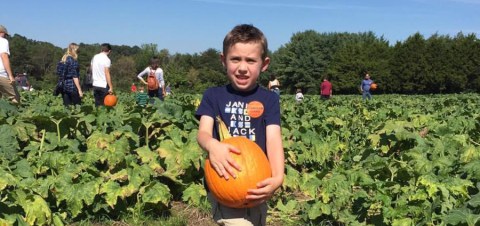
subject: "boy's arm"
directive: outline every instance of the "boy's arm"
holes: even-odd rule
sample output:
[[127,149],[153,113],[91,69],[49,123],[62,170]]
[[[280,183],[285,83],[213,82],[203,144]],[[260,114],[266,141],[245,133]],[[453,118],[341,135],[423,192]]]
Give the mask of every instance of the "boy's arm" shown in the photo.
[[208,116],[203,115],[200,119],[199,128],[197,136],[197,141],[203,150],[209,151],[210,150],[212,145],[215,145],[219,143],[219,141],[213,138],[212,132],[213,130],[214,123],[214,119]]
[[220,176],[228,180],[230,175],[236,178],[235,169],[240,171],[241,167],[236,163],[230,155],[229,152],[240,153],[238,149],[230,145],[222,143],[213,137],[212,133],[214,124],[214,120],[211,116],[202,115],[200,119],[199,128],[197,136],[197,141],[202,149],[206,150],[209,154],[209,159],[212,166]]
[[259,204],[266,201],[271,198],[277,189],[282,185],[284,178],[284,154],[281,133],[281,129],[279,125],[268,125],[266,129],[267,134],[266,138],[267,140],[267,153],[271,168],[272,172],[272,176],[256,184],[258,188],[254,189],[249,189],[248,194],[246,198],[253,201],[254,205]]
[[282,185],[284,177],[284,153],[282,141],[281,131],[281,127],[278,125],[268,125],[266,129],[266,137],[267,141],[266,145],[267,150],[267,154],[272,172],[273,184],[274,190],[278,189]]

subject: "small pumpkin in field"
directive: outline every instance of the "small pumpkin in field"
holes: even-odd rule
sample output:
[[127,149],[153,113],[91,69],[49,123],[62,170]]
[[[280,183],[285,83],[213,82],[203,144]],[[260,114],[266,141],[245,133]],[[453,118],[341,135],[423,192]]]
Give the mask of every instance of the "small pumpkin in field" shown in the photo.
[[370,86],[371,91],[372,90],[376,90],[377,88],[377,84],[376,83],[372,83]]
[[117,103],[117,97],[113,94],[109,93],[111,94],[107,94],[104,99],[104,105],[108,107],[112,107],[116,105]]
[[233,145],[241,151],[241,154],[231,153],[232,157],[237,164],[239,164],[242,170],[236,172],[236,178],[231,178],[227,180],[224,178],[219,176],[215,170],[211,165],[209,159],[206,159],[204,171],[208,188],[217,201],[226,206],[233,208],[249,208],[255,206],[247,200],[246,201],[247,190],[256,188],[257,183],[267,178],[271,177],[271,170],[269,162],[265,154],[259,146],[254,142],[244,137],[231,137],[223,121],[217,117],[220,126],[221,142]]

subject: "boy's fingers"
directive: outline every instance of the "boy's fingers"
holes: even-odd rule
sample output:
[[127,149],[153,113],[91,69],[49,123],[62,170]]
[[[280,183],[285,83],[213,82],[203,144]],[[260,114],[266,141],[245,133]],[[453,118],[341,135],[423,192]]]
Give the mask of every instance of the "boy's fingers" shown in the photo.
[[[235,159],[230,158],[228,159],[227,160],[229,164],[230,165],[235,169],[238,171],[242,171],[241,166],[237,163],[233,160]],[[233,175],[232,172],[231,174]]]
[[230,152],[232,152],[236,154],[240,154],[241,152],[239,149],[232,145],[230,145],[229,148]]
[[[225,167],[226,170],[228,174],[229,174],[234,178],[236,178],[237,177],[235,173],[235,170],[230,167],[226,166],[228,167]],[[226,179],[228,179],[227,176]]]
[[222,167],[224,166],[220,164],[212,164],[213,167],[220,177],[224,177],[227,181],[229,178],[228,174],[227,172],[225,168],[226,167]]

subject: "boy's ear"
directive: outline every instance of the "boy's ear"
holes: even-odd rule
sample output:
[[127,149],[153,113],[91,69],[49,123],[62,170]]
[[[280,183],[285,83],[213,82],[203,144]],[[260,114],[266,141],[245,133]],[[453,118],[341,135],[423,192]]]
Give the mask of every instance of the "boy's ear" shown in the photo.
[[224,68],[226,67],[225,58],[225,56],[222,52],[220,55],[220,59]]
[[263,61],[261,72],[263,72],[267,70],[270,63],[270,58],[268,57],[266,57]]

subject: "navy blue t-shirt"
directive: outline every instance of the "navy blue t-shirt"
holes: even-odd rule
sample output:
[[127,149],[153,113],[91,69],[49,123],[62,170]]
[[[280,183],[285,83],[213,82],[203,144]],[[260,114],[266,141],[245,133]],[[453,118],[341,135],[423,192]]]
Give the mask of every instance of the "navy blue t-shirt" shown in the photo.
[[[214,120],[219,115],[229,130],[231,136],[243,136],[257,143],[266,154],[266,126],[274,124],[280,126],[280,107],[279,96],[275,93],[262,88],[257,85],[252,91],[246,92],[241,92],[234,90],[230,84],[225,86],[210,88],[204,92],[202,100],[196,112],[197,120],[203,115],[211,116]],[[216,119],[213,131],[213,137],[219,140],[218,125]]]

